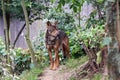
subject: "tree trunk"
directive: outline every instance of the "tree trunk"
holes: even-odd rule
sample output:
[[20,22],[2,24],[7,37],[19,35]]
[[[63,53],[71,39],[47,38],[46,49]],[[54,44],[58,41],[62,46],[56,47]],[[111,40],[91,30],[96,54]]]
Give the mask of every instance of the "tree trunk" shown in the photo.
[[2,6],[2,10],[4,23],[4,27],[5,39],[5,44],[7,52],[7,63],[10,64],[9,51],[9,45],[10,47],[9,42],[9,31],[7,22],[6,18],[7,19],[5,10],[4,1],[4,0],[1,1]]
[[108,0],[107,1],[106,10],[107,8],[106,12],[106,16],[107,14],[106,18],[108,30],[108,37],[111,37],[111,42],[109,44],[108,49],[109,47],[108,52],[108,68],[109,80],[120,80],[120,57],[119,44],[118,44],[119,42],[117,30],[120,30],[120,26],[118,22],[119,22],[118,20],[120,19],[117,19],[117,15],[120,16],[120,14],[116,14],[119,12],[117,12],[120,8],[117,9],[116,3],[118,2],[120,5],[120,1],[118,0],[110,0],[112,1]]
[[[6,16],[7,26],[7,31],[8,41],[8,45],[10,48],[10,13],[8,12],[6,12]],[[9,5],[9,2],[8,3]]]
[[5,37],[5,41],[6,49],[9,53],[9,34],[7,25],[6,14],[5,10],[4,1],[3,0],[1,1],[2,7],[3,17],[4,23],[4,27]]
[[106,46],[102,49],[101,50],[101,57],[100,68],[102,69],[103,67],[103,73],[102,80],[108,80],[108,47]]
[[[119,48],[120,49],[120,12],[119,8],[120,10],[120,5],[118,4],[120,4],[119,0],[117,0],[117,7],[116,5],[117,9],[116,7],[117,13],[117,36]],[[119,50],[119,51],[120,51],[120,50]]]
[[26,41],[28,45],[31,55],[32,61],[32,63],[36,66],[37,63],[36,62],[34,50],[33,50],[31,42],[29,36],[30,31],[29,30],[29,23],[28,14],[25,6],[25,2],[26,1],[22,0],[21,3],[23,10],[25,18],[26,26],[26,36],[25,34]]
[[97,56],[95,52],[94,54],[94,51],[92,49],[88,49],[85,44],[82,44],[85,51],[89,58],[89,64],[92,69],[92,71],[93,73],[97,71],[98,67],[96,60],[97,60]]

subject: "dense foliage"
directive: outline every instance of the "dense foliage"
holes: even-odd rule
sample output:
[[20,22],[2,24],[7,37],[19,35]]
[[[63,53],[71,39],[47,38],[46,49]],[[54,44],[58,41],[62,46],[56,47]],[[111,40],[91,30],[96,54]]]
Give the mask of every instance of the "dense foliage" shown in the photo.
[[[43,1],[45,0],[33,1],[29,0],[25,0],[25,4],[28,14],[30,22],[31,23],[35,21],[36,20],[42,19],[44,16],[44,12],[46,12],[48,10],[49,6],[50,5],[46,6],[47,3],[48,5],[49,1],[47,2]],[[14,18],[12,17],[19,19],[20,20],[24,20],[24,14],[22,14],[23,12],[21,5],[21,0],[11,0],[3,2],[6,4],[4,4],[5,6],[6,13],[9,13],[10,14],[10,18]],[[1,4],[1,0],[0,3],[0,16],[2,16]]]
[[[33,64],[31,64],[31,57],[29,51],[30,50],[24,50],[20,48],[12,49],[10,49],[10,53],[8,53],[6,52],[4,43],[2,39],[0,37],[0,78],[3,79],[18,79],[20,78],[14,75],[13,77],[9,70],[9,68],[6,68],[10,66],[12,71],[10,71],[15,73],[13,74],[20,75],[23,71],[28,70],[32,68],[33,68]],[[39,63],[40,61],[40,68],[42,68],[44,66],[43,61],[44,60],[39,53],[36,53],[35,57],[36,55],[36,59]],[[7,64],[6,60],[7,62],[7,57],[9,54],[11,63],[10,65],[8,64]]]
[[[0,64],[3,65],[4,64],[6,66],[10,66],[5,62],[8,60],[6,60],[9,54],[11,62],[11,67],[13,71],[17,74],[19,74],[26,69],[30,69],[30,61],[31,63],[30,58],[30,54],[28,54],[28,52],[23,50],[20,48],[14,49],[10,49],[10,53],[8,53],[6,52],[4,43],[0,37],[0,56],[1,58],[0,59],[1,63]],[[2,74],[2,71],[1,72]]]
[[[95,19],[96,14],[95,11],[92,12],[89,19],[86,22],[87,25],[85,26],[79,26],[75,24],[75,19],[73,14],[65,13],[64,11],[62,12],[57,11],[54,9],[50,9],[47,13],[45,18],[54,22],[56,19],[58,22],[58,28],[61,30],[65,31],[69,37],[70,46],[71,56],[75,58],[79,57],[83,55],[85,55],[85,53],[82,47],[82,43],[84,43],[86,46],[91,48],[96,47],[100,49],[101,48],[103,43],[102,42],[104,34],[105,34],[104,29],[103,20],[101,20],[101,21],[96,18]],[[40,52],[45,54],[42,54],[48,56],[47,52],[45,48],[44,39],[44,33],[46,32],[41,32],[39,36],[34,40],[34,46],[36,51],[38,50],[42,51]]]
[[[84,44],[90,49],[94,48],[97,49],[97,53],[104,45],[106,40],[107,39],[103,38],[105,36],[104,25],[105,21],[104,14],[105,10],[100,7],[102,6],[98,6],[99,3],[99,5],[103,4],[103,0],[97,0],[99,1],[93,0],[94,1],[88,0],[59,0],[59,3],[55,4],[57,6],[55,7],[48,6],[52,3],[52,5],[55,1],[53,0],[46,2],[43,0],[34,1],[30,0],[26,0],[26,7],[29,14],[29,20],[32,22],[39,19],[48,20],[52,21],[57,20],[58,22],[58,28],[61,30],[65,31],[69,37],[69,41],[71,57],[76,59],[86,54],[83,48],[83,44]],[[13,80],[14,76],[11,77],[11,75],[10,70],[15,74],[20,75],[23,71],[28,70],[29,70],[34,67],[32,63],[31,65],[31,56],[29,50],[24,50],[20,48],[12,49],[10,49],[10,53],[6,52],[5,47],[5,45],[1,38],[0,39],[0,74],[1,80],[7,73],[7,77],[10,77],[11,80],[12,78]],[[39,35],[37,36],[36,37],[32,42],[35,53],[35,57],[38,63],[41,67],[40,68],[45,65],[49,64],[48,59],[49,59],[47,49],[46,51],[45,43],[44,39],[45,31],[40,31]],[[7,1],[5,5],[6,7],[6,12],[10,13],[12,18],[14,16],[18,19],[24,20],[24,17],[22,9],[20,2],[22,0],[11,0],[8,4]],[[85,23],[81,23],[81,24],[85,24],[84,26],[82,25],[77,25],[79,24],[75,21],[82,21],[82,19],[76,17],[79,13],[77,12],[80,12],[84,2],[88,2],[88,3],[92,4],[95,9],[96,10],[93,10],[87,19]],[[66,13],[62,7],[66,4],[69,4],[69,7],[72,11],[72,13]],[[6,60],[8,56],[9,54],[10,62],[11,64],[8,65]],[[62,54],[60,51],[60,58],[62,62],[63,56],[62,58]],[[102,17],[100,17],[101,15],[102,14],[98,11],[100,11],[103,12]],[[11,69],[5,68],[8,67],[9,67],[9,65]],[[17,78],[17,76],[14,77]],[[1,8],[0,10],[1,13]],[[1,7],[1,3],[0,6]]]

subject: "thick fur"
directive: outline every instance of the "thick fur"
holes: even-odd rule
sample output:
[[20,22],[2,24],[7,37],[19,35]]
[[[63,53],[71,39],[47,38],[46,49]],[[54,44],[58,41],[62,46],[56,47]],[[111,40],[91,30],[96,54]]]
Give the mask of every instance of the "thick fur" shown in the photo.
[[[58,68],[56,67],[59,67],[59,62],[60,64],[59,59],[58,53],[61,48],[63,53],[64,59],[66,57],[70,58],[69,42],[68,35],[67,37],[66,33],[60,30],[58,30],[56,21],[54,25],[52,25],[48,20],[47,25],[47,29],[45,37],[45,41],[46,47],[47,48],[50,60],[50,69],[54,70]],[[55,55],[55,59],[52,58],[52,49],[54,51]]]

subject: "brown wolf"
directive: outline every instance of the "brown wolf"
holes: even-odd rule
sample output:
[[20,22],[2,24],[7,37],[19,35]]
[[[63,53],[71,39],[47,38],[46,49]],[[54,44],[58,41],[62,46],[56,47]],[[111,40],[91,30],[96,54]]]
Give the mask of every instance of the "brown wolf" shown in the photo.
[[[57,28],[57,23],[56,21],[53,25],[50,21],[47,21],[46,25],[47,23],[47,29],[45,37],[45,41],[46,47],[47,48],[50,60],[50,69],[53,70],[57,69],[58,66],[59,68],[59,58],[58,53],[61,48],[63,53],[64,59],[66,57],[70,58],[70,54],[69,51],[70,53],[69,46],[69,41],[68,37],[65,32],[62,31]],[[52,49],[54,51],[55,55],[55,59],[52,58]]]

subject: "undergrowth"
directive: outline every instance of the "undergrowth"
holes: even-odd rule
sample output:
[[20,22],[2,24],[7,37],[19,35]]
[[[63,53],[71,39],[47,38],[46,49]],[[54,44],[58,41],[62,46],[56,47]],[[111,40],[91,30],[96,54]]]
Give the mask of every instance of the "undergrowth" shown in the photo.
[[102,78],[102,74],[100,73],[96,74],[95,74],[92,80],[101,80]]
[[81,56],[80,58],[76,59],[73,58],[68,60],[66,63],[66,66],[68,69],[72,69],[76,68],[81,65],[87,61],[88,61],[88,57],[86,56]]
[[23,80],[37,80],[39,73],[40,75],[43,71],[43,68],[33,68],[30,70],[22,71],[24,72],[20,75],[20,79]]

